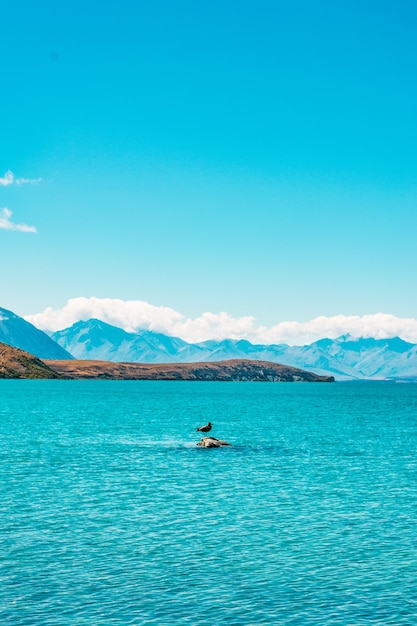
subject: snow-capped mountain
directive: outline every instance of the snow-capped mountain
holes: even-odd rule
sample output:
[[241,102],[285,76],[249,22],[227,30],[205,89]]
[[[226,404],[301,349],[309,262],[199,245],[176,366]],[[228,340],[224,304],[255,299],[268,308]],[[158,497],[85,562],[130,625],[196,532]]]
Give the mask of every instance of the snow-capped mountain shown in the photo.
[[214,361],[239,358],[270,361],[284,364],[303,369],[307,369],[321,375],[333,375],[337,379],[387,379],[392,378],[417,379],[417,345],[408,343],[397,337],[390,339],[354,338],[348,335],[333,339],[322,339],[307,346],[269,345],[257,345],[244,340],[214,340],[193,344],[188,343],[181,339],[150,331],[143,330],[136,333],[129,333],[121,329],[97,320],[89,320],[85,322],[78,322],[69,328],[53,333],[52,338],[77,358],[146,363]]
[[74,358],[70,354],[45,333],[14,313],[10,311],[0,307],[0,342],[22,350],[42,359],[65,360]]
[[181,339],[167,336],[163,334],[144,330],[137,333],[129,333],[120,328],[108,324],[96,319],[91,319],[85,322],[81,321],[66,329],[54,333],[50,336],[77,359],[98,360],[104,360],[118,362],[142,362],[146,363],[181,362],[187,362],[198,361],[199,350]]

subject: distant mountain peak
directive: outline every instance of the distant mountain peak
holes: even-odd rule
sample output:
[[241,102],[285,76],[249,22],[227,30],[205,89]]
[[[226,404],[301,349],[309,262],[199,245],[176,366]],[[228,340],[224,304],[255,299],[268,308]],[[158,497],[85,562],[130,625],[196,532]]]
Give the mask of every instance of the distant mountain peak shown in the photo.
[[0,308],[0,321],[5,321],[19,317],[13,312],[8,310],[1,307]]
[[18,348],[39,358],[62,360],[72,359],[74,357],[70,353],[65,350],[56,342],[45,333],[34,326],[13,312],[0,307],[0,341],[14,348]]

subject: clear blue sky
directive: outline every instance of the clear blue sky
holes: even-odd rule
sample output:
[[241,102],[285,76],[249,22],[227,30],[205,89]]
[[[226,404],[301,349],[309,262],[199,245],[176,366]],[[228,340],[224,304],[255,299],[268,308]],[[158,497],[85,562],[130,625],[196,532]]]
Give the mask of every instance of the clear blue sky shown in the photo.
[[259,323],[270,325],[283,320],[308,320],[318,315],[390,313],[397,316],[416,317],[417,307],[417,10],[416,1],[216,1],[204,2],[167,0],[102,2],[89,0],[15,1],[3,12],[1,37],[2,83],[0,138],[0,178],[9,170],[14,176],[43,182],[0,186],[0,210],[9,209],[7,222],[35,226],[37,233],[0,228],[0,305],[22,315],[64,305],[69,297],[90,296],[145,300],[195,316],[205,311],[255,316]]

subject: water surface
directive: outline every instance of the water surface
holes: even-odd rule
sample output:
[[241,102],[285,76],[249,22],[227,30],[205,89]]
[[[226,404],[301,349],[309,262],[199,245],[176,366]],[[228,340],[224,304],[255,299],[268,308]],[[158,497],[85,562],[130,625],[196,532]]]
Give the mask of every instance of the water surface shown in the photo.
[[[417,385],[373,384],[218,383],[138,381],[15,381],[0,381],[0,623],[17,625],[200,624],[286,624],[290,625],[329,624],[417,624],[417,486]],[[196,447],[196,427],[209,420],[214,423],[212,434],[234,443],[232,448],[209,450]]]

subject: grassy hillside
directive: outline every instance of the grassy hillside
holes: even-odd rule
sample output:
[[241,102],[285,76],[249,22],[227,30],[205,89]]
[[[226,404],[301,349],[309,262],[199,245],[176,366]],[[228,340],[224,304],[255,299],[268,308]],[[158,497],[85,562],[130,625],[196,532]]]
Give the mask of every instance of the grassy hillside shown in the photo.
[[61,375],[52,369],[42,361],[32,355],[17,348],[14,348],[3,343],[0,343],[0,379],[10,378],[41,379],[52,379],[61,378]]

